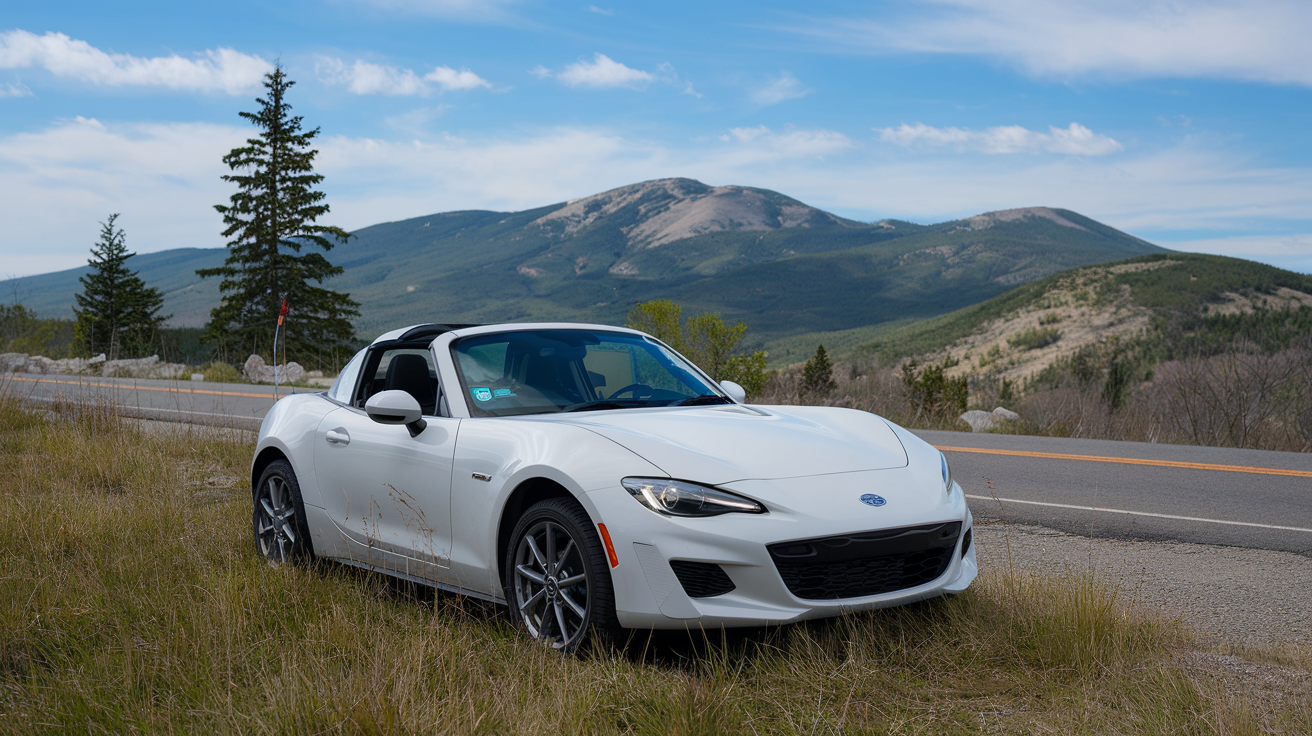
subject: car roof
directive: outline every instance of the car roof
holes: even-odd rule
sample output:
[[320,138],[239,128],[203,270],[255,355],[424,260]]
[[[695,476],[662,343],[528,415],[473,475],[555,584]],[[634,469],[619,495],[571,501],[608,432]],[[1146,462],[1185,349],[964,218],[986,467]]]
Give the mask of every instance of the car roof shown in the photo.
[[641,331],[619,326],[585,323],[555,322],[542,322],[538,323],[507,323],[482,325],[429,323],[414,325],[386,332],[375,339],[371,344],[400,339],[430,340],[440,335],[450,333],[456,337],[516,330],[575,329],[581,329],[620,332],[643,335]]

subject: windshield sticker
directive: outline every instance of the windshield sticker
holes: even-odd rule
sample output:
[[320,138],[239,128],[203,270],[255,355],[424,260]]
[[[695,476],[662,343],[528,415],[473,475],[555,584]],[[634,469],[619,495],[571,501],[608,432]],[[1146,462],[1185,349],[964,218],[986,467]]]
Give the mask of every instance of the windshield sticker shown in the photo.
[[493,397],[493,393],[489,388],[483,387],[476,387],[470,389],[471,394],[475,400],[482,402],[490,401]]
[[505,388],[500,388],[493,391],[493,396],[496,398],[515,397],[516,395],[511,389]]

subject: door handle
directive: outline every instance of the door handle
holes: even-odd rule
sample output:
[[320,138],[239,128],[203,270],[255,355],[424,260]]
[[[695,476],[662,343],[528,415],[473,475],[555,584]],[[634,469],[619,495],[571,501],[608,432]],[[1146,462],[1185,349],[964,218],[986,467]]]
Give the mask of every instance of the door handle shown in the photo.
[[327,430],[325,437],[326,441],[333,444],[347,445],[350,441],[349,435],[343,430]]

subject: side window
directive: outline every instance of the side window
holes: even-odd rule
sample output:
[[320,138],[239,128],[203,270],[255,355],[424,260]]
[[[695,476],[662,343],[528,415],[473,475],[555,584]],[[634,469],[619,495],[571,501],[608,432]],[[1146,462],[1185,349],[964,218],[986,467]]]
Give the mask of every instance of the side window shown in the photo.
[[425,347],[398,346],[375,348],[364,360],[363,377],[353,405],[362,408],[370,396],[385,390],[401,390],[411,394],[419,404],[424,414],[430,416],[436,416],[440,387],[431,351]]
[[349,403],[351,393],[355,386],[357,377],[364,360],[366,350],[361,350],[354,356],[342,370],[337,379],[327,392],[328,396],[335,401],[345,404]]

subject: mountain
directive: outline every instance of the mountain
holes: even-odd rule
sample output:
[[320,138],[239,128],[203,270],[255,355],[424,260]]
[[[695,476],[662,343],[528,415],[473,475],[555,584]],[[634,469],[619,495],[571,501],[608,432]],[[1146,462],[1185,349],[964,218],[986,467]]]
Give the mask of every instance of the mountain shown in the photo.
[[941,316],[888,330],[850,352],[859,356],[879,356],[885,363],[912,356],[931,362],[956,361],[947,374],[986,373],[1015,381],[1030,378],[1061,358],[1106,340],[1148,339],[1158,346],[1184,346],[1186,352],[1218,348],[1241,336],[1276,345],[1312,326],[1312,277],[1243,259],[1197,254],[1172,253],[1146,256],[1074,269],[1014,288],[996,297]]
[[[351,293],[363,306],[358,328],[365,336],[401,324],[429,321],[475,322],[530,319],[622,322],[632,304],[654,298],[671,298],[691,309],[720,311],[727,319],[743,319],[758,339],[825,330],[841,330],[905,319],[930,317],[995,296],[1014,286],[1074,267],[1165,250],[1067,210],[1043,208],[1007,210],[929,226],[893,220],[868,224],[844,219],[769,190],[738,186],[713,187],[690,179],[662,179],[623,187],[584,198],[517,213],[478,211],[448,212],[366,227],[331,252],[330,259],[346,271],[328,285]],[[224,249],[183,249],[136,256],[131,263],[147,283],[162,288],[175,325],[201,325],[218,299],[217,280],[198,281],[193,270],[221,263]],[[19,279],[5,288],[43,316],[68,316],[83,268]]]

